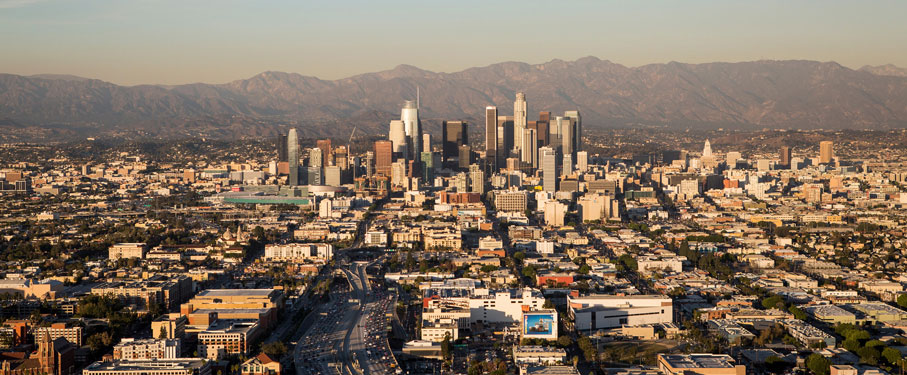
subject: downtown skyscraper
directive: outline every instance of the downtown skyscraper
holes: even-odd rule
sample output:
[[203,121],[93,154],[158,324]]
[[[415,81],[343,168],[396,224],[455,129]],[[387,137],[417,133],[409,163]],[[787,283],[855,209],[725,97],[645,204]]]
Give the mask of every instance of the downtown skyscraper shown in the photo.
[[295,128],[291,128],[288,133],[287,138],[287,153],[289,169],[289,175],[288,186],[299,186],[299,157],[298,136]]
[[[513,144],[517,155],[522,155],[521,151],[523,147],[524,141],[523,143],[524,132],[527,127],[527,103],[525,94],[521,92],[518,92],[514,101],[513,130],[514,137]],[[524,159],[523,162],[527,162]]]
[[497,171],[497,149],[498,141],[497,118],[497,108],[493,106],[488,106],[485,110],[485,157],[487,166],[492,170]]
[[539,149],[539,156],[540,166],[542,170],[542,185],[543,191],[552,192],[557,191],[557,178],[558,180],[557,167],[556,152],[553,148],[545,146]]
[[407,152],[406,156],[407,160],[419,160],[422,150],[422,133],[421,122],[419,118],[417,104],[413,101],[405,101],[401,113],[401,120],[404,124],[404,129],[406,137]]
[[450,163],[454,160],[458,160],[459,156],[459,148],[463,145],[468,145],[468,138],[467,123],[463,121],[444,121],[442,124],[442,158],[445,163]]

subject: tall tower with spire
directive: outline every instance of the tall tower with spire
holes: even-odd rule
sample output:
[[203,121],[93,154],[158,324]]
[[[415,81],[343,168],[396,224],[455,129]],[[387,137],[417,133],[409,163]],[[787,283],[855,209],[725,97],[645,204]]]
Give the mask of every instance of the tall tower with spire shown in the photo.
[[418,159],[422,151],[421,142],[422,144],[422,134],[421,123],[419,118],[417,105],[412,101],[405,101],[404,106],[401,111],[401,120],[404,124],[404,129],[407,140],[407,146],[411,145],[411,149],[407,150],[407,160],[414,160]]
[[707,139],[705,142],[702,154],[703,157],[711,157],[713,156],[712,151],[711,144],[710,146],[710,141]]

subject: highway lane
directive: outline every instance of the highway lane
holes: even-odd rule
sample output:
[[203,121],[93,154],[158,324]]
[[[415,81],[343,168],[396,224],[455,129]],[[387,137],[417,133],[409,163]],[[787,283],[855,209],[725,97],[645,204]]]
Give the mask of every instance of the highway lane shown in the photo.
[[375,375],[390,374],[396,371],[396,363],[387,344],[386,328],[391,310],[393,297],[385,291],[374,289],[367,273],[367,267],[373,263],[356,262],[341,268],[348,281],[350,290],[342,293],[333,290],[335,297],[330,303],[320,305],[312,314],[313,321],[303,323],[307,328],[295,347],[294,356],[298,375],[331,374],[356,375]]

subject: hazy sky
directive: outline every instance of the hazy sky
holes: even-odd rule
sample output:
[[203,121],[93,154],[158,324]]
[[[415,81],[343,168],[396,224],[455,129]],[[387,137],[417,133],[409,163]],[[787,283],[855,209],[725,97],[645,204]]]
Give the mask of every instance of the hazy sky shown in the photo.
[[907,68],[907,1],[795,1],[791,0],[713,1],[503,1],[483,0],[361,1],[105,0],[0,0],[0,72],[28,75],[42,73],[72,74],[130,85],[144,83],[177,84],[195,82],[221,83],[248,77],[270,69],[333,79],[410,64],[429,70],[449,72],[506,61],[542,63],[556,58],[570,60],[591,55],[629,66],[676,61],[684,62],[743,61],[766,59],[803,59],[838,62],[853,68],[891,63]]

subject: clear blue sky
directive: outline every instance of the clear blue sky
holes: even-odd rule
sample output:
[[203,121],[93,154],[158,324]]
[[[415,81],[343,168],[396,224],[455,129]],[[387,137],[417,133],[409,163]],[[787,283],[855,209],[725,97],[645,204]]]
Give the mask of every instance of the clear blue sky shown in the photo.
[[486,1],[458,0],[386,1],[302,0],[298,1],[168,0],[0,0],[0,72],[19,74],[55,73],[80,75],[128,85],[144,83],[177,84],[195,82],[219,83],[249,77],[269,69],[333,79],[410,64],[429,70],[449,72],[506,61],[542,63],[556,58],[570,60],[591,55],[629,66],[676,61],[693,63],[717,61],[744,61],[764,59],[803,59],[838,62],[853,68],[891,63],[907,68],[907,1],[798,1],[788,0],[718,1]]

